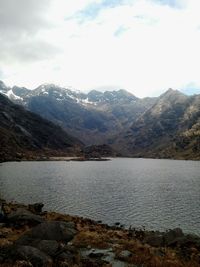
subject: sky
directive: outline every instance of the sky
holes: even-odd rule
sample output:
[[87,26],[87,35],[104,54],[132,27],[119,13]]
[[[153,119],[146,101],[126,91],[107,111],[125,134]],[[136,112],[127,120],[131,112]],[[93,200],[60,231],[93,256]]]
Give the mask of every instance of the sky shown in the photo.
[[53,83],[63,86],[70,86],[78,90],[87,91],[94,89],[106,90],[125,89],[140,97],[160,95],[169,88],[177,89],[192,93],[200,90],[200,18],[199,14],[200,0],[42,0],[38,1],[32,0],[0,0],[0,80],[11,86],[15,85],[22,86],[32,89],[44,83]]

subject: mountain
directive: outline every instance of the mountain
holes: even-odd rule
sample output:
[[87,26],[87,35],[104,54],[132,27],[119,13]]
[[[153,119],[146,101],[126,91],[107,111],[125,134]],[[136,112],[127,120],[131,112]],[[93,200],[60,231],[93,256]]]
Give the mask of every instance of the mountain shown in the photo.
[[83,93],[51,84],[44,84],[33,90],[22,87],[15,87],[9,88],[2,81],[0,84],[0,92],[6,95],[16,103],[23,105],[27,109],[36,113],[60,126],[70,134],[77,137],[88,146],[97,145],[94,149],[99,149],[98,145],[106,144],[112,147],[117,154],[121,154],[125,156],[144,157],[199,159],[200,155],[200,95],[188,96],[176,90],[170,89],[159,97],[155,98],[146,98],[140,99],[125,90],[98,92],[100,91],[93,90],[88,93]]
[[194,159],[200,159],[200,95],[191,96],[187,96],[176,90],[169,89],[168,91],[159,97],[154,105],[133,123],[129,130],[124,132],[120,137],[116,138],[115,146],[124,148],[124,153],[132,156],[141,157],[175,158]]
[[0,85],[0,91],[16,103],[23,105],[27,109],[38,114],[47,119],[59,125],[72,135],[75,136],[88,145],[108,143],[112,142],[112,138],[125,128],[128,129],[136,119],[139,116],[155,103],[155,98],[150,98],[140,99],[128,92],[124,90],[100,92],[93,90],[87,94],[54,85],[55,84],[44,84],[33,90],[21,87],[8,88],[2,82]]
[[1,149],[0,154],[0,160],[6,160],[19,158],[26,157],[46,155],[60,155],[61,153],[70,154],[74,153],[79,150],[82,145],[80,141],[74,138],[67,134],[64,130],[50,122],[35,114],[31,112],[25,110],[23,107],[13,103],[6,97],[0,94],[0,145]]

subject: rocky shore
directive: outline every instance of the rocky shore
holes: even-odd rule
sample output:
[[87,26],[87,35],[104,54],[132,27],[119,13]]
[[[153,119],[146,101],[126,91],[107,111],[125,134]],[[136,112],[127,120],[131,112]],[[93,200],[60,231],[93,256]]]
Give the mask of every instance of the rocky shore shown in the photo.
[[59,266],[62,267],[96,267],[101,266],[128,267],[195,267],[200,266],[200,239],[197,235],[184,234],[180,228],[169,230],[165,232],[152,231],[148,231],[144,229],[123,229],[119,222],[112,226],[108,225],[85,218],[61,214],[53,212],[48,212],[42,211],[43,204],[39,203],[28,205],[24,205],[16,203],[7,203],[2,200],[4,216],[1,216],[0,227],[0,266],[5,267],[13,266],[24,267],[40,266],[49,267]]

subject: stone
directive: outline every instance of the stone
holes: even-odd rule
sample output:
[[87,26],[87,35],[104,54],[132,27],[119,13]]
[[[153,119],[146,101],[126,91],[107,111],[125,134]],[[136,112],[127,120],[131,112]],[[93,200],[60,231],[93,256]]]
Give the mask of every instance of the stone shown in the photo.
[[131,252],[127,250],[124,250],[120,252],[118,256],[119,259],[124,259],[128,258],[132,256],[132,253]]
[[26,232],[25,234],[23,234],[20,238],[15,241],[15,245],[19,245],[28,246],[28,245],[30,246],[37,247],[38,243],[42,240],[38,239],[35,239],[28,236]]
[[4,259],[1,255],[0,258],[0,265],[3,261]]
[[53,240],[42,240],[37,244],[37,248],[46,254],[50,256],[55,256],[59,249],[59,245],[57,241]]
[[163,236],[161,233],[153,233],[149,235],[145,238],[145,242],[151,246],[156,247],[162,247],[164,245],[164,241]]
[[25,260],[31,262],[31,264],[35,267],[48,267],[52,266],[52,259],[48,256],[36,248],[29,246],[17,246],[14,252],[16,257],[21,260]]
[[17,261],[16,264],[17,267],[33,267],[33,265],[28,261],[20,260],[22,261]]
[[34,213],[41,213],[42,211],[43,206],[44,208],[44,204],[42,203],[35,203],[33,204],[29,204],[28,207],[29,210]]
[[105,253],[98,252],[94,253],[96,252],[91,252],[89,255],[90,258],[100,258],[106,255],[103,254]]
[[62,261],[64,261],[73,262],[74,258],[74,255],[71,253],[67,251],[63,252],[62,253],[58,255],[58,259]]
[[3,222],[5,218],[4,205],[4,203],[0,203],[0,222]]
[[76,234],[74,223],[70,222],[58,221],[50,221],[48,222],[44,222],[40,224],[33,228],[31,228],[33,229],[24,235],[26,235],[30,238],[35,239],[46,240],[50,240],[63,241],[67,242],[73,239]]
[[184,235],[181,229],[179,228],[175,228],[175,229],[167,231],[163,236],[164,242],[165,245],[168,246],[172,243],[178,238],[184,237]]
[[40,250],[46,254],[50,256],[54,256],[59,252],[60,246],[58,242],[54,240],[42,240],[31,238],[28,235],[24,234],[24,235],[19,238],[19,239],[15,241],[15,245],[18,246],[29,246],[34,247]]
[[171,243],[167,245],[173,247],[184,247],[182,248],[186,247],[187,248],[191,246],[193,247],[197,247],[200,248],[200,237],[195,235],[189,234],[187,235],[186,235],[178,237],[171,242]]
[[36,215],[25,209],[20,208],[15,211],[11,212],[7,217],[8,222],[10,222],[20,224],[31,223],[36,224],[44,222],[44,220],[41,216],[37,215]]

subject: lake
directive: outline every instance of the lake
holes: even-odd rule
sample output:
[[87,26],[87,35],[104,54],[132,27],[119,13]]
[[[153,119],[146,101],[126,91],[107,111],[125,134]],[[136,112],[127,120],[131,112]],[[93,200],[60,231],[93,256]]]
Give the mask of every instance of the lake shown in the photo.
[[143,159],[117,158],[110,161],[94,162],[90,161],[82,162],[68,161],[40,162],[9,162],[0,164],[0,198],[26,203],[43,202],[46,210],[52,210],[90,218],[111,224],[118,222],[122,223],[127,227],[131,226],[136,227],[144,226],[148,229],[164,230],[171,228],[180,227],[186,232],[192,232],[200,234],[200,162],[194,161]]

